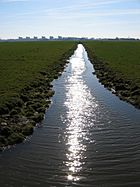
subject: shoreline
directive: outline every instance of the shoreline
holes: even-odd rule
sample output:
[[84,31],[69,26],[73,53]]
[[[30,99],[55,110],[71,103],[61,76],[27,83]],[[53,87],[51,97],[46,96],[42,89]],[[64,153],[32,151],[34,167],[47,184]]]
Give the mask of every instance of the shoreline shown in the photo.
[[131,104],[135,107],[139,109],[140,109],[140,87],[139,87],[135,84],[133,80],[129,79],[127,79],[124,75],[119,72],[115,72],[111,69],[107,63],[103,61],[98,57],[94,53],[87,45],[84,45],[86,50],[88,54],[89,59],[93,65],[94,67],[95,72],[92,73],[95,74],[99,80],[100,83],[106,88],[111,91],[112,91],[112,93],[116,95],[122,100],[127,102]]
[[5,107],[1,107],[0,110],[1,115],[0,116],[0,149],[1,151],[11,146],[16,144],[21,143],[27,138],[25,137],[32,135],[35,127],[43,120],[46,109],[48,108],[51,102],[50,99],[53,96],[54,92],[51,87],[53,87],[51,83],[53,80],[58,78],[62,73],[64,69],[66,64],[68,63],[68,59],[73,53],[77,46],[78,45],[74,45],[71,49],[62,55],[62,58],[58,59],[58,63],[54,65],[47,70],[40,71],[39,77],[35,78],[33,82],[22,89],[18,96],[18,101],[11,97],[11,100],[5,104]]

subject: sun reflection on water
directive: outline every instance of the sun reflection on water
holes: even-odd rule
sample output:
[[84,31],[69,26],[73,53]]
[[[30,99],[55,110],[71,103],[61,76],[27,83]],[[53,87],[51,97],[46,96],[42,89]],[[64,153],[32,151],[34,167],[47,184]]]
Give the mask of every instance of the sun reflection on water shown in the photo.
[[84,142],[90,141],[88,135],[89,134],[88,130],[93,123],[90,120],[91,115],[94,115],[94,112],[98,106],[98,105],[95,100],[91,94],[89,89],[84,81],[83,76],[84,72],[86,69],[86,65],[84,59],[85,50],[83,46],[79,43],[77,50],[76,50],[74,55],[72,56],[70,60],[71,68],[71,75],[67,78],[66,97],[65,105],[67,110],[66,113],[66,118],[62,120],[67,124],[66,135],[65,133],[66,140],[66,144],[68,148],[66,156],[67,157],[66,166],[67,166],[69,171],[68,170],[67,180],[70,181],[76,181],[80,180],[79,173],[82,169],[82,167],[84,164],[84,153],[86,150],[86,145]]

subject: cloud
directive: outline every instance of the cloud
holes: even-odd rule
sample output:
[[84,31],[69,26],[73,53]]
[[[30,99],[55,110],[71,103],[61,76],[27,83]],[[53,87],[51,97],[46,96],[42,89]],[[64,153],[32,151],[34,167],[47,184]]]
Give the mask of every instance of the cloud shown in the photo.
[[136,15],[140,15],[140,9],[120,9],[122,10],[115,9],[109,10],[111,11],[105,10],[99,9],[99,10],[92,12],[94,11],[85,11],[81,12],[75,11],[76,12],[70,11],[67,13],[67,11],[61,12],[63,11],[55,11],[45,12],[47,13],[43,15],[45,16],[49,16],[47,17],[57,20],[64,20],[71,19],[69,20],[76,19],[85,19],[83,18],[88,19],[89,17],[89,19],[93,18],[92,19],[96,17],[103,17],[118,16],[116,17],[120,16],[131,15],[131,16]]
[[[109,16],[129,15],[139,15],[140,13],[140,9],[114,9],[110,8],[111,5],[128,2],[132,2],[132,0],[105,0],[84,1],[80,1],[77,3],[73,3],[74,1],[72,0],[71,1],[70,5],[64,6],[45,8],[41,10],[39,9],[38,11],[37,9],[29,11],[26,12],[26,11],[19,13],[13,13],[13,15],[8,15],[11,16],[29,17],[33,16],[48,17],[54,19],[67,19],[93,17],[94,16],[98,17]],[[0,0],[0,2],[27,2],[34,1],[36,0]],[[43,2],[45,0],[40,0],[40,2]]]
[[[109,5],[120,3],[124,3],[130,1],[132,2],[132,0],[94,0],[94,3],[90,2],[82,2],[78,4],[74,4],[67,6],[56,7],[48,8],[40,10],[35,10],[19,13],[14,13],[13,15],[9,15],[10,18],[11,17],[18,17],[19,19],[23,18],[24,19],[28,18],[32,19],[34,17],[35,19],[35,17],[39,19],[47,18],[53,20],[74,20],[78,19],[78,20],[82,19],[86,19],[88,20],[92,18],[92,19],[100,17],[109,17],[114,16],[116,17],[128,15],[132,16],[135,15],[139,16],[140,14],[140,8],[135,8],[125,9],[123,6],[123,9],[113,9],[109,7],[108,6],[104,8],[104,6]],[[8,2],[18,2],[33,1],[31,0],[3,0],[1,1]],[[8,16],[6,16],[4,17],[8,17]]]
[[31,0],[0,0],[0,2],[6,3],[15,2],[26,2]]
[[87,3],[83,3],[85,2],[79,3],[78,1],[78,4],[74,3],[73,5],[68,6],[64,6],[56,8],[51,8],[47,10],[50,11],[67,11],[79,9],[80,10],[84,9],[84,10],[88,8],[97,8],[95,7],[100,8],[101,6],[105,6],[115,4],[125,2],[123,3],[128,2],[133,0],[100,0],[96,1],[96,0],[94,2],[90,3],[91,2]]

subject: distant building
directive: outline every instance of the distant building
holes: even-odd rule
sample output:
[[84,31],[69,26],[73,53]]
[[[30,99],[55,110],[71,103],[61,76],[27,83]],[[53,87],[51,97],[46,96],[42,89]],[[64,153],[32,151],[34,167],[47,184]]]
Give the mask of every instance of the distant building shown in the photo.
[[20,37],[17,39],[22,40],[23,40],[23,37]]
[[40,39],[45,40],[46,40],[46,37],[45,36],[41,36],[43,37]]
[[61,40],[64,38],[62,36],[58,36],[58,39]]
[[26,40],[30,40],[31,38],[30,37],[26,37]]
[[50,36],[49,39],[52,40],[55,38],[52,36]]
[[35,36],[34,37],[33,39],[36,40],[39,38]]

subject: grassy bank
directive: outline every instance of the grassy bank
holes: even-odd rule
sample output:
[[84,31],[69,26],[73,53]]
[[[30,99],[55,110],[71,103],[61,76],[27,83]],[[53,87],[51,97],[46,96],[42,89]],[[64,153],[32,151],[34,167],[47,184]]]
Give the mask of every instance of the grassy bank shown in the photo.
[[46,108],[49,104],[49,99],[53,94],[51,87],[51,81],[59,76],[60,72],[62,72],[66,61],[73,52],[76,47],[75,42],[24,42],[22,43],[0,43],[0,148],[9,145],[21,142],[29,135],[33,133],[33,127],[43,119],[44,113]]
[[101,82],[103,84],[108,88],[112,90],[117,95],[122,99],[134,105],[139,108],[140,108],[140,52],[139,54],[140,48],[140,42],[136,41],[89,41],[84,43],[89,55],[89,57],[93,64],[94,64],[95,72],[97,76]]

